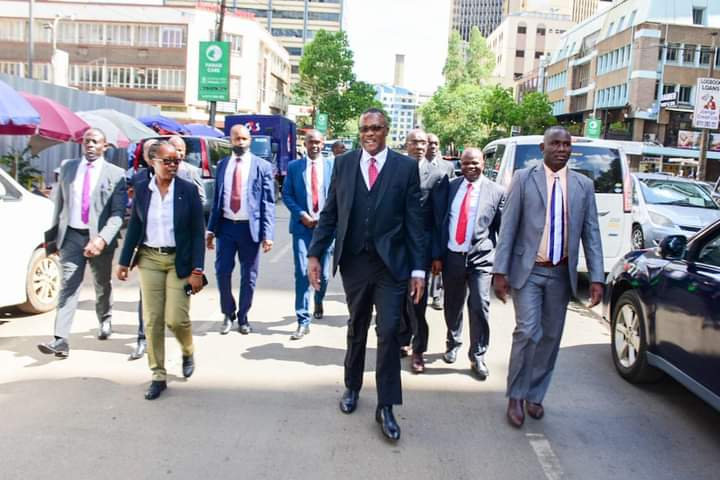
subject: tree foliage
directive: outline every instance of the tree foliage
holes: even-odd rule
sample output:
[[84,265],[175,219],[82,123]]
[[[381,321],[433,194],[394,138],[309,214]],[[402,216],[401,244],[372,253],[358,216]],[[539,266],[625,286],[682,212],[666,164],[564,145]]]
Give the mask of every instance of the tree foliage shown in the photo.
[[477,26],[473,26],[471,32],[467,52],[467,61],[465,67],[465,81],[482,85],[491,75],[496,65],[495,57],[486,40],[482,35]]
[[538,134],[543,133],[546,128],[556,124],[556,120],[552,113],[552,107],[546,94],[538,92],[531,92],[525,94],[521,102],[516,109],[517,110],[515,124],[521,127],[521,130],[524,135]]
[[320,104],[320,111],[325,112],[329,114],[329,128],[335,136],[349,134],[347,126],[348,120],[356,120],[362,112],[371,107],[382,108],[382,104],[375,98],[375,90],[373,86],[365,82],[357,81],[353,81],[347,89],[341,92],[335,92],[327,96]]
[[424,127],[437,135],[442,145],[448,145],[452,144],[456,146],[478,145],[484,135],[481,108],[484,103],[483,99],[485,95],[482,86],[464,83],[454,88],[446,86],[440,88],[435,94],[430,101],[421,107],[420,111]]
[[460,35],[457,31],[453,30],[451,33],[448,44],[448,54],[445,65],[442,72],[446,80],[446,84],[452,87],[456,86],[464,81],[466,73],[465,66],[465,62],[463,50],[462,39]]

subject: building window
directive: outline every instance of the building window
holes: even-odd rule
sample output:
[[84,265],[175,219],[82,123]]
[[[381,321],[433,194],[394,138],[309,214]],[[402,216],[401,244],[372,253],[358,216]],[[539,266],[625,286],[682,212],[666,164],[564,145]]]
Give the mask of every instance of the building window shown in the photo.
[[539,36],[545,36],[546,34],[546,29],[543,27],[538,27],[536,31],[536,34]]
[[109,67],[108,70],[109,79],[108,79],[110,87],[119,88],[132,88],[132,67]]
[[78,42],[82,44],[86,43],[89,44],[104,44],[104,25],[95,23],[77,23],[78,31]]
[[534,55],[535,59],[539,59],[543,56],[543,52],[539,51],[537,53],[536,51]]
[[688,104],[692,103],[691,100],[692,86],[687,86],[681,85],[678,92],[678,97],[677,99],[679,103],[683,103]]
[[628,21],[628,27],[632,27],[634,23],[635,18],[637,13],[637,10],[633,10],[631,14]]
[[125,24],[108,24],[106,30],[108,44],[119,45],[132,45],[132,29],[131,25]]
[[685,44],[683,49],[682,60],[682,64],[695,64],[695,59],[696,45],[690,44]]
[[302,54],[302,48],[300,47],[285,47],[289,54],[289,55],[294,56],[301,56]]
[[25,20],[5,19],[0,19],[0,40],[5,41],[25,41]]
[[705,21],[704,17],[705,9],[703,8],[693,8],[693,24],[696,25],[705,25]]
[[230,42],[230,51],[232,55],[238,56],[242,56],[243,38],[241,35],[232,34],[224,33],[223,35],[224,41]]
[[524,50],[516,50],[516,54],[515,56],[519,58],[524,58],[525,54]]
[[526,34],[526,26],[524,25],[519,25],[517,28],[517,33],[520,34]]
[[700,64],[703,65],[709,65],[710,63],[713,51],[711,47],[705,46],[701,46],[700,49]]
[[291,73],[294,74],[299,74],[299,66],[297,65],[291,65]]
[[523,74],[521,73],[515,72],[513,78],[514,80],[518,80],[518,79],[522,78]]
[[668,45],[667,50],[666,61],[669,62],[677,62],[680,50],[680,44],[674,43]]
[[183,31],[183,27],[162,27],[161,34],[161,47],[166,48],[181,48],[184,46]]
[[135,45],[140,46],[156,47],[159,45],[160,31],[159,26],[145,25],[137,25],[135,33]]
[[613,34],[614,22],[611,22],[608,28],[608,30],[606,38],[609,37]]
[[667,94],[675,92],[675,85],[669,84],[664,84],[663,87],[662,93],[665,94]]

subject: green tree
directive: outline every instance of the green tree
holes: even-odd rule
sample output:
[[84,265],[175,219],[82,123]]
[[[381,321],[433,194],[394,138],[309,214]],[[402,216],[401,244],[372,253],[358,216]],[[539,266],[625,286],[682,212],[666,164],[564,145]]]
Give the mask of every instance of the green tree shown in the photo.
[[29,146],[22,150],[12,148],[5,154],[0,157],[0,165],[14,178],[22,185],[30,191],[33,183],[42,182],[42,172],[31,165],[31,161],[39,157],[32,153]]
[[516,104],[513,98],[511,89],[505,88],[499,85],[491,87],[487,87],[482,90],[483,94],[479,105],[480,113],[480,121],[486,128],[490,132],[501,130],[508,132],[516,120],[517,113]]
[[472,83],[483,84],[483,82],[489,78],[496,65],[495,57],[488,44],[486,39],[481,34],[477,26],[473,26],[470,35],[467,53],[467,61],[465,67],[465,81]]
[[373,86],[365,82],[357,81],[352,81],[347,89],[330,94],[320,103],[319,107],[321,112],[325,112],[329,114],[329,129],[334,136],[344,136],[352,133],[348,126],[349,121],[356,121],[360,114],[367,109],[373,107],[378,108],[382,108],[382,104],[375,97],[375,90]]
[[453,88],[464,81],[466,73],[465,68],[465,60],[463,50],[462,40],[459,33],[454,30],[451,33],[448,44],[448,54],[445,65],[442,72],[446,80],[446,84]]
[[544,93],[536,92],[530,92],[525,94],[520,104],[516,106],[515,124],[521,127],[522,134],[525,135],[539,134],[543,133],[545,129],[557,123],[556,119],[552,114],[552,106],[547,97]]
[[420,108],[423,124],[426,129],[438,135],[441,144],[448,146],[461,147],[478,145],[484,136],[484,132],[482,120],[482,110],[485,94],[484,89],[478,85],[463,83],[454,88],[449,86],[441,87],[430,100]]

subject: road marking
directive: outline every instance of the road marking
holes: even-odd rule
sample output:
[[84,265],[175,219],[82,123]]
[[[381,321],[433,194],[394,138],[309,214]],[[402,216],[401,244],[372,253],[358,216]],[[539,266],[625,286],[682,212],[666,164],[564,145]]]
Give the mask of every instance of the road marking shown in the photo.
[[292,247],[292,243],[287,243],[271,258],[270,263],[276,263],[280,261],[289,251]]
[[543,434],[529,433],[526,435],[535,453],[548,480],[559,480],[563,478],[563,472],[558,458],[553,451],[548,440],[547,440]]

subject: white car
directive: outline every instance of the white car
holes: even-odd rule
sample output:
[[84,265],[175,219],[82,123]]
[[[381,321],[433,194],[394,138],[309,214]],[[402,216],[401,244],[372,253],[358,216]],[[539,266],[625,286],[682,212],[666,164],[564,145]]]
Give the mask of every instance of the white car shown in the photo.
[[3,276],[11,281],[4,282],[0,291],[0,308],[17,305],[20,310],[29,313],[41,313],[54,309],[57,305],[61,279],[60,266],[57,255],[46,256],[44,248],[44,234],[50,227],[52,222],[53,204],[49,199],[30,193],[0,168],[0,224],[2,228],[0,235],[0,262],[3,266]]

